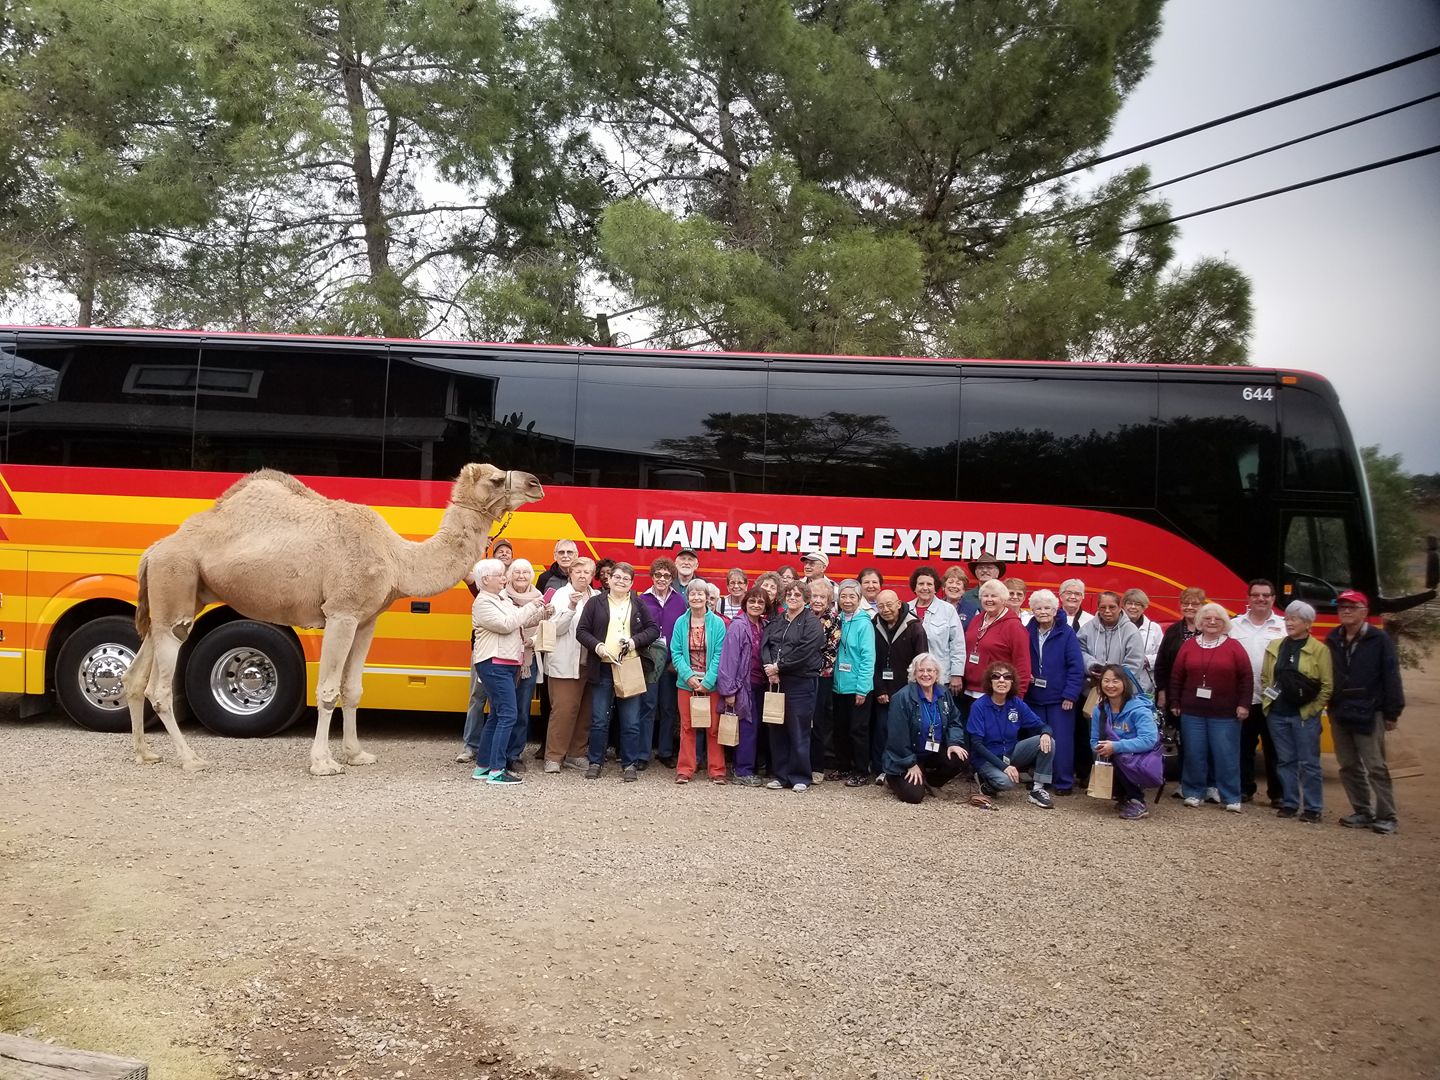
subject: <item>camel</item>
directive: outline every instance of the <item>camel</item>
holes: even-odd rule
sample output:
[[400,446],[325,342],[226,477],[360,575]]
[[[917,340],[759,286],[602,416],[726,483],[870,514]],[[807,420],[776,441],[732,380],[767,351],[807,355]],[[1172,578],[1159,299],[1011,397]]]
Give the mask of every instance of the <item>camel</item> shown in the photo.
[[405,541],[370,507],[323,497],[288,474],[265,468],[239,479],[207,509],[190,516],[175,532],[149,546],[139,562],[136,625],[142,643],[124,680],[137,765],[161,760],[146,746],[143,708],[148,698],[169,734],[185,771],[195,772],[209,765],[192,751],[177,727],[173,703],[173,680],[179,651],[203,606],[217,601],[256,621],[323,630],[316,697],[318,718],[308,771],[315,776],[333,776],[345,770],[330,754],[329,733],[332,714],[338,702],[343,716],[342,755],[349,766],[368,765],[378,760],[358,744],[355,714],[361,695],[362,671],[380,613],[401,596],[430,597],[456,585],[484,553],[495,518],[543,497],[543,488],[534,475],[471,462],[459,473],[437,534],[422,542]]

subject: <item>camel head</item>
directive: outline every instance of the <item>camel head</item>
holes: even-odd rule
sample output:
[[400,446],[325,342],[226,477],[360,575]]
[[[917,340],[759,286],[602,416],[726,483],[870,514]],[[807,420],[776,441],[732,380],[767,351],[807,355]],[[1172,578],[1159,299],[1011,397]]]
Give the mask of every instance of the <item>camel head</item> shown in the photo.
[[540,500],[544,494],[543,486],[532,473],[517,470],[503,471],[487,463],[471,463],[464,466],[453,487],[450,502],[480,510],[494,518],[508,511],[516,510],[527,503]]

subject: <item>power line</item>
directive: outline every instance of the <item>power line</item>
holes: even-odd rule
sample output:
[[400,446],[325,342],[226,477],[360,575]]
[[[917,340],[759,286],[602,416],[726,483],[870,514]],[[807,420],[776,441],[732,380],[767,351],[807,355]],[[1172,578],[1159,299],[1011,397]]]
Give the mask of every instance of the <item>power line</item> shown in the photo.
[[1194,211],[1170,217],[1163,220],[1145,223],[1121,231],[1122,235],[1140,232],[1148,229],[1170,224],[1279,195],[1420,158],[1440,152],[1440,143],[1431,147],[1319,177]]
[[1001,189],[995,192],[961,204],[956,209],[963,209],[991,201],[1004,195],[1038,185],[1197,133],[1313,96],[1418,62],[1440,54],[1440,45],[1421,52],[1369,69],[1275,99],[1107,154],[1094,157],[1052,173]]

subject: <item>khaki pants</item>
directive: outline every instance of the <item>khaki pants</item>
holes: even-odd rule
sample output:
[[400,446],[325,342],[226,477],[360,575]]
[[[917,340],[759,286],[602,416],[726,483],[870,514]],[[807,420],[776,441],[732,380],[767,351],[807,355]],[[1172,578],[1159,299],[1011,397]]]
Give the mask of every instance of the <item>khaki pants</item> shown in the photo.
[[550,718],[546,733],[545,760],[558,762],[567,757],[577,758],[586,756],[586,749],[589,736],[591,705],[591,687],[583,675],[577,679],[548,678],[550,702]]
[[1392,784],[1385,756],[1385,727],[1383,718],[1377,714],[1371,733],[1357,733],[1339,724],[1332,724],[1331,732],[1342,783],[1355,812],[1371,814],[1376,820],[1393,820],[1397,816]]

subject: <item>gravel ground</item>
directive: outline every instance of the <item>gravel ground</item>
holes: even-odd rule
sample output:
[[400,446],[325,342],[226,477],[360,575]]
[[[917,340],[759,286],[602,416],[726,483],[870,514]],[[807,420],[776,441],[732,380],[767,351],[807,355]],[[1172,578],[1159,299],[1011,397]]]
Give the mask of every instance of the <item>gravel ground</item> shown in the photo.
[[[485,788],[452,762],[455,726],[432,717],[362,716],[362,737],[381,763],[324,781],[307,777],[305,732],[249,743],[190,733],[210,772],[183,776],[162,731],[151,737],[166,763],[140,768],[128,758],[128,737],[88,734],[57,718],[17,721],[12,698],[0,713],[0,1028],[150,1060],[154,1080],[329,1077],[521,1080],[534,1077],[1288,1077],[1434,1077],[1440,1059],[1433,896],[1440,830],[1429,802],[1434,776],[1398,781],[1404,831],[1390,839],[1334,827],[1343,795],[1330,777],[1325,824],[1311,828],[1251,806],[1239,817],[1165,801],[1148,820],[1127,824],[1083,796],[1045,812],[1010,795],[996,814],[969,809],[958,791],[914,809],[880,791],[825,784],[803,795],[693,783],[682,789],[654,770],[625,786],[612,766],[600,783],[530,771],[522,788]],[[1431,756],[1438,679],[1411,677],[1410,749]]]

